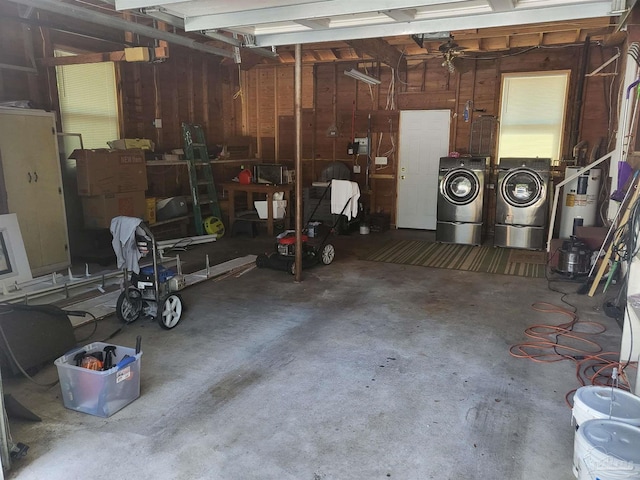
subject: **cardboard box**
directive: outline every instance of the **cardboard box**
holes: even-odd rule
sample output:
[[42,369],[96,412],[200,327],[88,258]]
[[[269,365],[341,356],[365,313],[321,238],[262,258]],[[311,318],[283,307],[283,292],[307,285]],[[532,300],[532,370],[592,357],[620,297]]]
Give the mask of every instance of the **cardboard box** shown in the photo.
[[118,216],[127,216],[140,218],[144,218],[147,212],[147,206],[144,191],[132,192],[109,194],[86,197],[81,197],[84,221],[85,228],[110,228],[112,218]]
[[154,151],[154,142],[148,139],[143,139],[137,138],[135,139],[120,139],[107,142],[109,146],[113,149],[140,149]]
[[102,150],[75,150],[70,157],[76,159],[76,168],[78,188],[78,194],[82,196],[92,196],[117,193],[143,191],[148,188],[145,158],[143,150]]

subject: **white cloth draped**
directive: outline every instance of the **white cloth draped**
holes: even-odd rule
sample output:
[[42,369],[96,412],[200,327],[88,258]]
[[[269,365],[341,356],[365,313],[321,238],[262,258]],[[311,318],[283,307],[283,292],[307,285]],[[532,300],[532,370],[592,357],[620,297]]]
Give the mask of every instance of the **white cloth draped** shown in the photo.
[[333,179],[331,183],[331,214],[344,214],[350,220],[358,216],[358,201],[360,197],[360,191],[358,183],[345,180],[337,180]]

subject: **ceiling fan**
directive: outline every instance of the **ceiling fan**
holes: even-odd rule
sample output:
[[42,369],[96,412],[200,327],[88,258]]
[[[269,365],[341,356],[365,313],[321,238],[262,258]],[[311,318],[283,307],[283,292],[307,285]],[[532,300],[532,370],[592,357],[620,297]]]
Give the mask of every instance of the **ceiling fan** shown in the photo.
[[455,40],[451,36],[448,41],[440,45],[437,49],[443,54],[443,61],[442,66],[447,68],[451,74],[456,71],[456,67],[453,60],[464,55],[464,51],[467,47],[462,47],[453,41]]

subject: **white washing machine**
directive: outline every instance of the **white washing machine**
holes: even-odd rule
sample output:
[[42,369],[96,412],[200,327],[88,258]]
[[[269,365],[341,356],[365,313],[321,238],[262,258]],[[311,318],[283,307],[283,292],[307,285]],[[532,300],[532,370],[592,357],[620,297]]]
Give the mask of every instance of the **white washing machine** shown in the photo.
[[485,157],[461,158],[444,157],[440,159],[439,174],[439,186],[437,206],[436,242],[477,245],[482,244],[483,212],[485,181],[489,159]]
[[496,246],[529,249],[544,249],[545,243],[545,233],[548,217],[548,189],[550,173],[550,159],[532,158],[501,158],[498,167],[498,179],[496,195],[496,218],[494,244]]

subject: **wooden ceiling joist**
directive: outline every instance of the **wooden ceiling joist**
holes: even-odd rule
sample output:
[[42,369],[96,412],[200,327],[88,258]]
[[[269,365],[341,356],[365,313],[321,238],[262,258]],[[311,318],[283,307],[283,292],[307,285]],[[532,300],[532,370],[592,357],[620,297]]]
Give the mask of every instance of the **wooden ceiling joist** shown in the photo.
[[406,59],[402,53],[392,46],[383,40],[378,38],[368,39],[350,40],[346,42],[349,45],[361,56],[368,55],[373,58],[377,59],[381,62],[401,71],[405,71],[407,66]]

